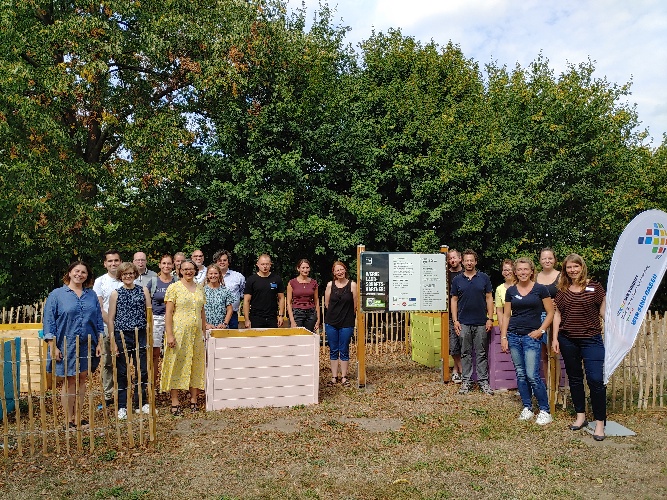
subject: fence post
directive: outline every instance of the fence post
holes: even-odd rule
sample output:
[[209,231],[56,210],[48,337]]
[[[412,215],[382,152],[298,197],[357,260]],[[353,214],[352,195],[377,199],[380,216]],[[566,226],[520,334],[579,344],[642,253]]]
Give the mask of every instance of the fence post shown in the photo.
[[[447,303],[446,311],[441,312],[440,324],[441,346],[441,366],[442,382],[447,384],[450,380],[449,365],[449,301],[450,287],[448,266],[446,262],[445,268]],[[440,253],[448,254],[449,249],[448,245],[441,245],[440,249]]]

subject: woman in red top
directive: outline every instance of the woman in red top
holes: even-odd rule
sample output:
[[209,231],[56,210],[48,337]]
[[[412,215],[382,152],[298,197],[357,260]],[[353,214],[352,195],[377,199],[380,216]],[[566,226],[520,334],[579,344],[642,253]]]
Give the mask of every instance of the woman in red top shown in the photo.
[[605,303],[605,292],[600,284],[589,279],[586,265],[582,257],[576,254],[570,254],[564,260],[555,300],[557,307],[553,324],[553,338],[552,347],[554,352],[562,354],[569,382],[571,395],[577,416],[575,421],[569,428],[577,431],[588,424],[585,413],[585,394],[583,382],[584,368],[590,393],[591,404],[595,421],[594,439],[601,442],[604,438],[604,428],[606,421],[606,388],[603,382],[603,368],[605,351],[601,333],[601,322],[599,318],[604,317]]
[[299,275],[288,282],[287,291],[287,310],[290,322],[292,328],[303,327],[313,332],[319,330],[320,318],[318,288],[317,282],[309,277],[310,269],[310,262],[306,259],[301,259],[296,266]]

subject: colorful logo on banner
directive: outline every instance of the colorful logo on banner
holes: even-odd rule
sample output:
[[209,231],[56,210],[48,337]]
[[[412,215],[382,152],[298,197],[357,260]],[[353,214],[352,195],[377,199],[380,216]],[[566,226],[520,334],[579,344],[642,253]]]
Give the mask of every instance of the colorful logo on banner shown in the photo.
[[656,259],[660,259],[664,254],[667,249],[667,232],[665,229],[663,224],[653,222],[653,228],[647,228],[644,235],[638,237],[638,245],[651,245],[652,254],[656,254]]

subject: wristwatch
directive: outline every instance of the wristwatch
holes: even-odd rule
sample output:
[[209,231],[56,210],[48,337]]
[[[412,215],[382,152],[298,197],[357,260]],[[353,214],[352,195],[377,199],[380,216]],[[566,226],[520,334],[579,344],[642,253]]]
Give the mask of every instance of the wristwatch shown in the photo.
[[542,333],[540,334],[545,334],[546,332],[547,331],[543,329],[539,331]]

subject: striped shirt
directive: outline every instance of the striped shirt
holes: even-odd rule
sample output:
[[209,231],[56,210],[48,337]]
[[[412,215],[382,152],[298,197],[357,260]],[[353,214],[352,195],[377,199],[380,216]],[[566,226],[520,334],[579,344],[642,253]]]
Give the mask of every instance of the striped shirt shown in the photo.
[[605,291],[599,283],[590,280],[581,292],[574,292],[569,290],[565,292],[558,290],[555,299],[556,305],[561,316],[559,331],[559,335],[562,334],[569,338],[583,338],[590,337],[601,334],[600,307],[605,297]]

